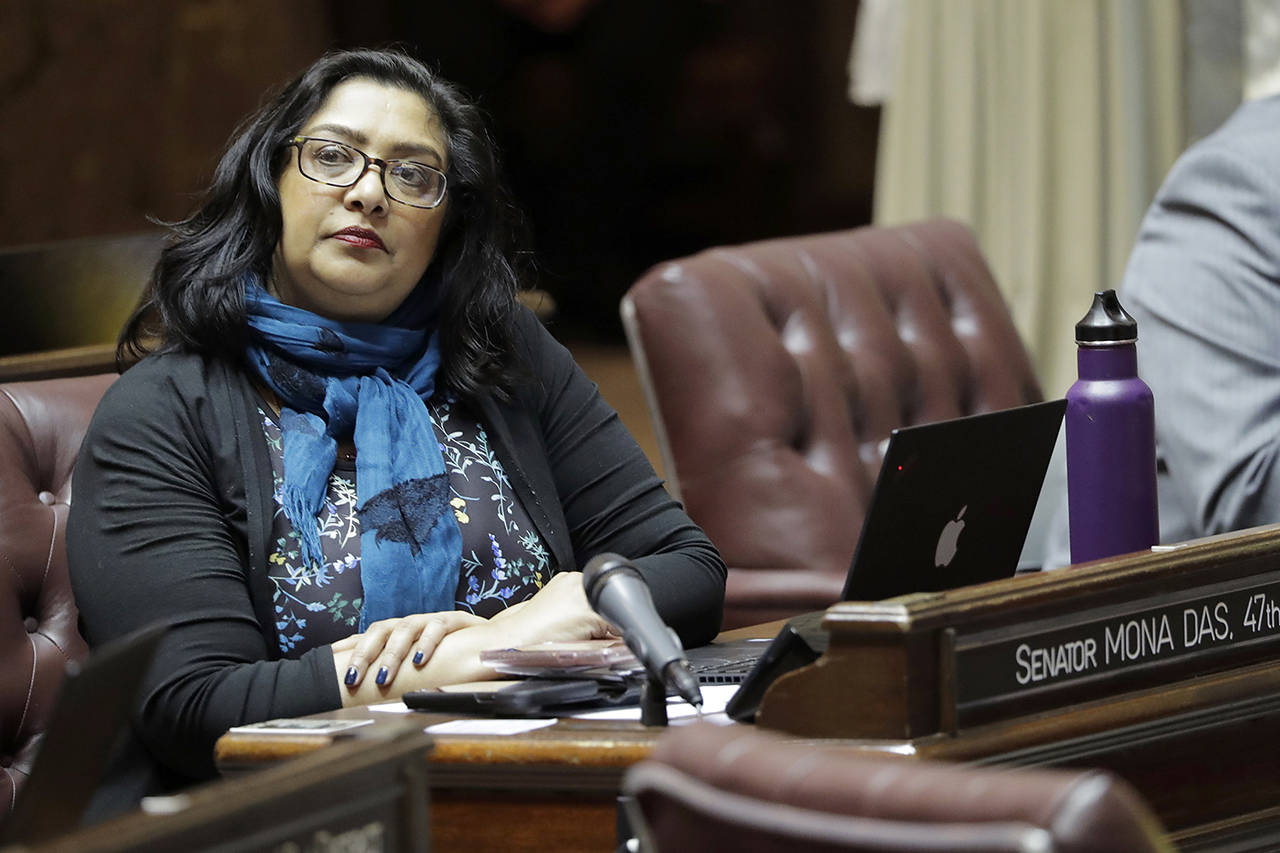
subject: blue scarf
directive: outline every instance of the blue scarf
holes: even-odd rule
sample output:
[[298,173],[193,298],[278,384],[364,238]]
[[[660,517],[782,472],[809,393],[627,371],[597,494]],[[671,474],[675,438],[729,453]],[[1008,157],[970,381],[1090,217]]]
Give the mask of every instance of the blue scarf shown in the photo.
[[461,535],[449,502],[449,481],[425,402],[432,395],[440,357],[439,334],[413,327],[428,321],[425,298],[416,293],[383,324],[341,323],[280,302],[255,282],[245,283],[250,334],[249,369],[282,400],[280,424],[283,437],[283,509],[299,537],[302,557],[307,563],[323,564],[318,518],[337,457],[337,438],[350,434],[354,437],[361,532],[361,575],[364,594],[359,629],[389,617],[454,609],[461,562]]

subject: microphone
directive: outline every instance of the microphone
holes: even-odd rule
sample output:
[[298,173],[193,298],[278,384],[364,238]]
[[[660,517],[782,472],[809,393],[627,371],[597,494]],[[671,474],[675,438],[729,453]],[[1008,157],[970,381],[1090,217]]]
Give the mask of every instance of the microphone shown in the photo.
[[690,670],[678,637],[658,616],[648,587],[640,573],[629,561],[617,554],[601,553],[589,560],[583,570],[584,589],[591,607],[622,632],[625,643],[645,667],[651,678],[674,688],[679,695],[698,709],[703,705],[697,679]]

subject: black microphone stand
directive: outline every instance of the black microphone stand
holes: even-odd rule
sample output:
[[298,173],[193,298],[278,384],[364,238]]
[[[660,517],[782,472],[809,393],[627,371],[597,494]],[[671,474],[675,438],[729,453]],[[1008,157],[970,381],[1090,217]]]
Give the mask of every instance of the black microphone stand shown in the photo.
[[640,704],[641,712],[641,723],[646,726],[657,727],[666,727],[668,723],[667,700],[667,689],[664,681],[656,677],[646,669],[645,681],[642,687]]

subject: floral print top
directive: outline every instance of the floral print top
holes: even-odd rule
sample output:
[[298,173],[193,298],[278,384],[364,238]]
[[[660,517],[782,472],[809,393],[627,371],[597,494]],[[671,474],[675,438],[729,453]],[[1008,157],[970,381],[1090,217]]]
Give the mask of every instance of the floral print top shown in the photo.
[[[550,553],[514,492],[481,424],[452,399],[437,396],[427,404],[450,481],[453,508],[462,536],[462,557],[456,607],[487,618],[514,604],[528,599],[549,580],[552,571]],[[280,651],[284,657],[293,658],[312,648],[332,643],[357,631],[363,594],[360,577],[360,533],[355,462],[341,453],[329,480],[327,499],[319,517],[324,565],[302,563],[297,535],[282,507],[283,457],[281,433],[276,416],[268,406],[258,406],[272,462],[274,489],[273,547],[268,556],[268,577],[273,589],[274,616]]]

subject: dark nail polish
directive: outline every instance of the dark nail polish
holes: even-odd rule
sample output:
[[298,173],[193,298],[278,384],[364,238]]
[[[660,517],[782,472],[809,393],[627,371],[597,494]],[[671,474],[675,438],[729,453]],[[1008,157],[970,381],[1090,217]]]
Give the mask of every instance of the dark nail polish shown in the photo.
[[349,686],[354,685],[358,676],[358,671],[356,667],[352,666],[348,668],[348,669],[345,675],[345,684]]
[[413,659],[413,663],[416,665],[421,665],[424,659],[424,655],[422,651],[415,652]]
[[378,671],[375,680],[377,685],[384,685],[387,679],[388,673],[388,669],[385,667],[381,667]]

